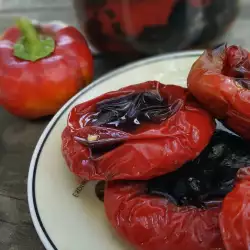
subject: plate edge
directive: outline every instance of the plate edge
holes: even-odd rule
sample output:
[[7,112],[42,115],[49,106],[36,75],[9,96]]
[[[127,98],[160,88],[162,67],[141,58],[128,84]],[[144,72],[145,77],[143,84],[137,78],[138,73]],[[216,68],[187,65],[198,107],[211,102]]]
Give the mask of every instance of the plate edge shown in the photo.
[[120,67],[105,74],[101,77],[94,81],[88,86],[79,92],[64,104],[54,116],[45,128],[42,133],[37,143],[31,158],[28,174],[28,181],[27,188],[28,202],[30,214],[36,231],[40,239],[44,246],[48,250],[58,250],[53,242],[50,238],[44,227],[40,218],[35,199],[35,187],[36,169],[36,165],[38,161],[41,151],[50,133],[62,115],[80,96],[99,84],[104,81],[114,76],[127,71],[133,68],[136,68],[140,66],[164,60],[169,60],[178,58],[199,56],[204,50],[193,50],[191,51],[186,51],[174,53],[170,53],[156,56],[150,57],[146,59],[139,60]]

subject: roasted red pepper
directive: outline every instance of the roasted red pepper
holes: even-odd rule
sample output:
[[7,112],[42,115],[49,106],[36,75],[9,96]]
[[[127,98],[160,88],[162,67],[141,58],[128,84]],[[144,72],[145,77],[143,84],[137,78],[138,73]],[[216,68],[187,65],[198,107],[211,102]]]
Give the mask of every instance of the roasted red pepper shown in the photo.
[[249,208],[248,208],[250,184],[246,181],[234,187],[238,169],[238,175],[242,176],[242,172],[246,171],[245,167],[250,165],[250,155],[249,144],[237,136],[224,131],[217,130],[209,144],[196,159],[186,164],[174,172],[146,181],[137,182],[121,181],[109,182],[105,190],[104,203],[107,216],[110,222],[120,235],[134,245],[135,249],[146,250],[177,250],[181,249],[192,250],[200,250],[225,249],[221,235],[219,220],[222,201],[223,205],[221,220],[222,233],[227,250],[247,250],[249,245]]
[[92,81],[93,73],[93,62],[91,53],[83,36],[73,27],[50,23],[46,24],[38,24],[34,27],[27,19],[21,18],[18,22],[16,27],[8,28],[1,38],[0,43],[0,104],[10,112],[16,115],[27,118],[37,118],[43,116],[54,114],[64,103],[78,91]]
[[250,202],[250,168],[246,168],[239,170],[238,175],[239,179],[237,184],[233,191],[224,199],[221,216],[220,217],[220,225],[223,238],[225,246],[227,250],[248,250],[250,245],[250,216],[249,218],[250,208],[249,206]]
[[250,135],[249,131],[250,125],[250,56],[248,52],[240,47],[234,46],[227,47],[226,45],[222,45],[213,50],[208,50],[204,52],[194,64],[188,76],[188,87],[191,92],[197,99],[207,109],[217,118],[223,121],[227,126],[240,135],[247,139],[250,139]]
[[218,221],[218,217],[220,210],[219,206],[205,210],[189,207],[178,207],[165,198],[157,197],[153,197],[145,194],[145,184],[138,184],[124,185],[121,183],[109,183],[105,191],[104,202],[107,216],[113,226],[119,233],[123,237],[139,250],[169,250],[167,249],[176,250],[182,249],[189,250],[194,250],[223,249],[223,244],[220,233]]
[[195,158],[207,144],[214,131],[215,125],[213,120],[207,112],[200,108],[184,88],[172,85],[164,85],[155,81],[150,81],[145,83],[134,85],[102,95],[94,99],[76,106],[71,110],[68,120],[68,124],[62,135],[62,146],[63,154],[69,167],[73,173],[87,180],[142,179],[147,179],[170,172],[180,167],[186,162]]

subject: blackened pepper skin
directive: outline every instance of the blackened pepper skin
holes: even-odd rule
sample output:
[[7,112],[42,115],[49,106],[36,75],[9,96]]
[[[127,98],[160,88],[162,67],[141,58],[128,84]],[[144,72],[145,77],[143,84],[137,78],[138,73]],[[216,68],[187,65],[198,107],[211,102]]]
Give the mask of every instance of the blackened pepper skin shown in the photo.
[[143,123],[146,122],[156,123],[160,123],[175,114],[182,105],[182,101],[178,101],[169,106],[157,91],[142,91],[144,92],[135,93],[105,100],[100,102],[96,104],[96,112],[91,115],[87,121],[86,125],[111,127],[120,129],[124,131],[130,131],[135,129]]
[[149,194],[156,195],[165,196],[177,205],[194,205],[198,207],[203,207],[218,200],[222,200],[233,188],[236,175],[239,168],[250,166],[250,154],[249,143],[245,141],[241,138],[233,134],[221,130],[217,130],[211,140],[209,144],[195,160],[189,162],[176,171],[150,180],[147,185],[147,191]]
[[[85,118],[84,126],[98,126],[119,129],[128,132],[132,132],[145,123],[152,123],[159,124],[176,113],[182,104],[182,100],[178,100],[170,106],[167,103],[157,91],[143,91],[140,92],[108,99],[102,101],[97,103],[95,112],[91,113],[87,116]],[[106,153],[112,150],[124,142],[124,138],[117,138],[113,140],[92,141],[91,143],[87,140],[77,139],[91,149],[92,158],[97,158]]]

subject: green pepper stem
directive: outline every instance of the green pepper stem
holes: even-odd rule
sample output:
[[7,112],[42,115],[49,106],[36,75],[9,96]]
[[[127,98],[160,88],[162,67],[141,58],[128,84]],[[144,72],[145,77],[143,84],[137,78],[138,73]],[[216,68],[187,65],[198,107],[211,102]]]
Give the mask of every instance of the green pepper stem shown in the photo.
[[55,41],[49,36],[40,36],[39,32],[35,28],[30,20],[22,17],[17,20],[17,27],[18,27],[22,34],[22,35],[15,44],[14,47],[14,52],[13,54],[17,57],[24,60],[35,61],[46,57],[50,55],[54,51],[55,47]]
[[38,32],[37,32],[35,28],[29,19],[25,18],[21,17],[23,18],[19,18],[16,23],[18,28],[21,30],[22,35],[25,40],[26,43],[28,43],[28,45],[26,49],[28,50],[30,54],[34,55],[38,49],[40,47],[41,43]]

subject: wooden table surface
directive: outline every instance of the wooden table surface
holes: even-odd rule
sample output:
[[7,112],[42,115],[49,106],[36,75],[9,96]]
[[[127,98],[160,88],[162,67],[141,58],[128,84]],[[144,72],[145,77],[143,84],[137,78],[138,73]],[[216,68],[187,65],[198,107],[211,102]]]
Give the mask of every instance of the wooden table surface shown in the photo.
[[[33,150],[40,135],[50,119],[48,118],[33,122],[20,119],[9,114],[0,107],[0,131],[1,135],[0,140],[0,250],[45,250],[41,243],[32,224],[28,207],[26,190],[28,169]],[[25,15],[43,21],[54,19],[61,20],[73,25],[77,25],[73,9],[69,0],[0,0],[0,27],[1,31],[6,27],[12,24],[14,16]],[[225,40],[229,43],[237,43],[250,49],[250,33],[249,29],[250,23],[250,0],[242,0],[242,6],[240,14],[238,18],[233,26],[226,36]],[[111,58],[103,58],[99,57],[95,62],[96,78],[110,70],[125,63]]]

